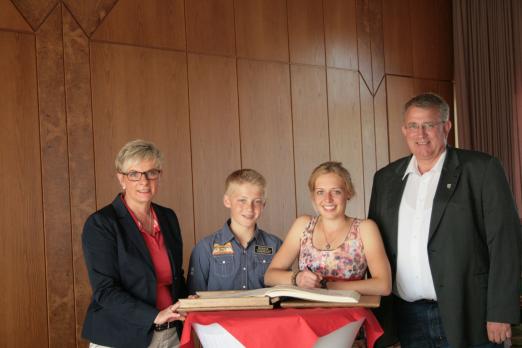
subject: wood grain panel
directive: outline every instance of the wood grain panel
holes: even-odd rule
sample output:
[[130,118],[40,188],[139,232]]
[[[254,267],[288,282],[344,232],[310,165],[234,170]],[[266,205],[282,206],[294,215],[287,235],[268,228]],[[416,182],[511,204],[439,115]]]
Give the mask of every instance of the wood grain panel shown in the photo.
[[260,221],[260,227],[283,238],[294,220],[296,212],[292,136],[289,66],[285,64],[242,60],[238,60],[238,84],[240,121],[242,166],[257,169],[266,177],[268,184],[267,197],[267,205]]
[[412,42],[410,16],[409,0],[387,0],[382,2],[384,47],[385,63],[385,73],[392,74],[412,76],[413,72]]
[[[412,44],[412,52],[414,72],[414,77],[428,78],[442,80],[452,80],[453,74],[453,64],[452,66],[453,53],[452,49],[453,45],[452,37],[451,0],[439,0],[435,1],[423,0],[423,1],[410,1],[410,9]],[[440,16],[434,16],[433,13],[440,13]]]
[[189,54],[189,79],[190,113],[193,173],[195,235],[198,240],[220,228],[230,214],[223,204],[224,183],[227,176],[233,171],[241,167],[237,85],[236,62],[234,58],[227,58]]
[[362,151],[363,167],[364,206],[365,210],[365,216],[367,215],[371,194],[371,189],[373,181],[373,177],[376,170],[376,141],[375,120],[375,116],[373,96],[361,76],[359,76],[359,84],[361,116]]
[[414,79],[410,78],[393,76],[386,76],[386,82],[388,113],[388,125],[390,162],[411,154],[405,142],[401,131],[401,127],[403,123],[403,113],[404,105],[409,99],[415,95],[414,86]]
[[323,24],[323,4],[322,0],[288,0],[288,21],[289,39],[290,59],[292,63],[299,63],[319,65],[325,65],[325,59],[324,33]]
[[436,93],[439,94],[438,81],[425,79],[415,79],[413,80],[414,84],[414,94],[418,94],[430,92]]
[[92,98],[96,183],[96,194],[97,206],[101,207],[111,202],[119,190],[115,175],[114,158],[121,147],[131,139],[141,138],[153,141],[164,153],[165,163],[159,192],[156,201],[175,210],[180,221],[184,242],[184,257],[187,262],[194,242],[193,211],[188,106],[187,70],[185,54],[176,52],[99,43],[91,43]]
[[235,1],[235,10],[237,54],[240,57],[288,62],[289,57],[288,46],[287,13],[285,0],[251,0],[247,1]]
[[79,346],[86,347],[88,343],[80,337],[84,318],[91,297],[91,291],[85,266],[81,242],[81,235],[84,223],[89,215],[96,210],[94,164],[94,156],[92,122],[92,113],[88,39],[68,10],[64,8],[62,12],[64,59],[64,78],[66,99],[67,127],[68,144],[71,217],[72,249],[74,276],[74,288],[76,319],[76,337]]
[[387,108],[386,89],[386,83],[382,83],[374,96],[374,108],[375,124],[376,146],[376,160],[377,170],[383,167],[389,163],[389,157],[388,124]]
[[189,51],[194,52],[216,54],[231,56],[235,55],[234,9],[233,0],[192,0],[186,2],[187,40],[187,47]]
[[44,228],[46,251],[48,316],[49,316],[49,346],[75,346],[75,324],[71,232],[69,189],[68,154],[63,75],[63,58],[61,6],[57,6],[37,31],[36,40],[38,75],[38,84],[40,127],[41,152],[43,196]]
[[62,0],[65,6],[69,9],[71,13],[88,36],[90,36],[97,28],[118,1],[119,0],[106,0],[88,1],[66,0]]
[[27,20],[30,26],[36,31],[43,22],[45,18],[57,4],[59,2],[56,0],[41,0],[37,1],[31,0],[11,0],[13,3]]
[[32,32],[31,28],[15,7],[10,0],[0,0],[0,29],[6,29],[25,32]]
[[38,347],[48,343],[46,293],[46,277],[43,223],[42,196],[38,118],[35,41],[33,35],[0,31],[0,46],[2,50],[0,57],[0,80],[4,82],[0,84],[0,93],[2,100],[0,111],[2,122],[0,129],[0,138],[2,142],[0,149],[0,162],[4,165],[3,178],[7,184],[3,188],[3,193],[0,198],[0,218],[4,227],[0,237],[0,270],[2,274],[0,304],[4,318],[0,327],[0,347]]
[[439,19],[440,16],[433,16],[433,13],[437,13],[437,1],[428,1],[410,1],[410,12],[412,39],[412,52],[414,72],[414,77],[437,79],[438,75],[437,59],[433,59],[439,56],[439,52],[442,48],[438,39]]
[[361,116],[359,93],[359,76],[358,72],[330,68],[327,73],[329,122],[330,139],[331,159],[335,161],[341,161],[350,173],[356,193],[347,206],[347,215],[363,218],[365,217],[364,198],[364,177],[362,151]]
[[151,0],[147,1],[137,0],[119,0],[107,17],[100,25],[93,35],[94,39],[103,41],[125,43],[148,47],[168,48],[172,49],[185,50],[186,46],[185,39],[185,27],[184,4],[183,0]]
[[358,59],[359,62],[358,69],[363,80],[372,93],[374,88],[373,85],[372,62],[371,31],[372,33],[372,22],[370,10],[370,0],[358,0],[356,4],[357,16],[356,20],[357,24],[357,37]]
[[292,65],[291,70],[292,104],[294,143],[295,171],[297,206],[297,215],[309,214],[316,215],[310,200],[309,190],[307,185],[308,179],[312,171],[316,166],[330,158],[327,102],[326,83],[326,72],[324,68],[298,65]]
[[454,64],[453,41],[453,21],[452,0],[438,0],[438,13],[440,13],[439,20],[438,34],[440,51],[438,51],[437,61],[438,71],[438,78],[441,80],[454,81]]
[[370,0],[370,6],[371,46],[372,66],[373,92],[374,95],[377,91],[384,78],[385,69],[384,64],[384,45],[383,22],[383,6],[381,0]]
[[358,69],[357,48],[357,43],[356,6],[356,0],[324,0],[325,14],[324,16],[325,28],[326,61],[328,66],[356,70]]

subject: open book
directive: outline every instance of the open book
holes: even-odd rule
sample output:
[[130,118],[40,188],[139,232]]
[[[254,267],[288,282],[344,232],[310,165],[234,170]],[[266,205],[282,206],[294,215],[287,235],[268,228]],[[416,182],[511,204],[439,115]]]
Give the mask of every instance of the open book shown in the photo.
[[269,309],[282,298],[290,298],[318,302],[341,304],[358,304],[361,295],[355,291],[349,290],[305,289],[294,286],[289,286],[279,285],[279,286],[242,291],[209,291],[197,292],[199,298],[195,299],[180,299],[181,304],[180,311],[187,311],[253,309]]

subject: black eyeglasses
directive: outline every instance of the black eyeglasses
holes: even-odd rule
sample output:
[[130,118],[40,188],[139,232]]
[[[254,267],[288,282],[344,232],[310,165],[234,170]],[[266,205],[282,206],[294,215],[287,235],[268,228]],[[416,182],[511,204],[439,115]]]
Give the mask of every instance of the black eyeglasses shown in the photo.
[[138,171],[120,172],[120,174],[126,175],[129,180],[132,181],[139,181],[142,177],[142,175],[145,175],[146,179],[149,180],[157,180],[161,174],[161,170],[157,169],[151,169],[151,170],[143,172]]

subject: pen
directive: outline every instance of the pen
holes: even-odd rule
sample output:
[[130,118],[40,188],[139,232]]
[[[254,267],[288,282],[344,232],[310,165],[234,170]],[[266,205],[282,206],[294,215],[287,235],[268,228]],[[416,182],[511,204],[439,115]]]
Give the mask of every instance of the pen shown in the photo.
[[[327,289],[327,279],[325,278],[321,278],[320,283],[322,289]],[[315,273],[309,264],[308,266],[307,264],[307,268],[310,272]]]

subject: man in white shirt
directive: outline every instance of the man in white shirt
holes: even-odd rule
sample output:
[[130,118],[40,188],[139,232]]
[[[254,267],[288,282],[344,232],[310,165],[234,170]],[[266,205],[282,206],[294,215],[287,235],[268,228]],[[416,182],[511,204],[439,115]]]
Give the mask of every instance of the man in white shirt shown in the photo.
[[520,222],[509,186],[499,161],[489,155],[478,152],[457,149],[447,146],[447,137],[451,127],[448,104],[438,95],[427,93],[412,98],[405,106],[402,132],[412,155],[393,162],[375,174],[370,205],[369,217],[377,223],[381,231],[394,276],[393,295],[383,300],[381,310],[377,313],[385,330],[383,345],[390,344],[399,339],[402,348],[423,347],[495,347],[511,336],[511,325],[519,322],[520,251],[521,247]]

